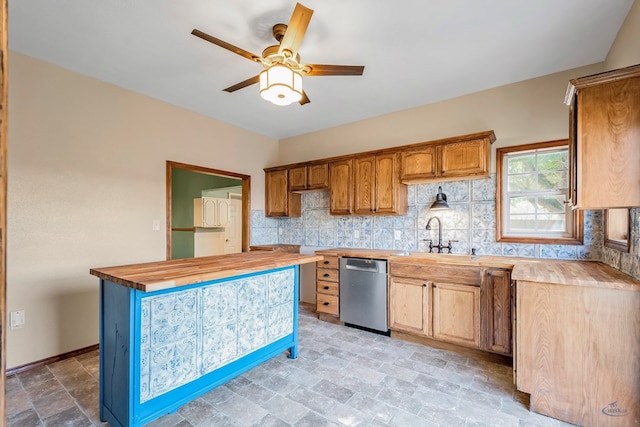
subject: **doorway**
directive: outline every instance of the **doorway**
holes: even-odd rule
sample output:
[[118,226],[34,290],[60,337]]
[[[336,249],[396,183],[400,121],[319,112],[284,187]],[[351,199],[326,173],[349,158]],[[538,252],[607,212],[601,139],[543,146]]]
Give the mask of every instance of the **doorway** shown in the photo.
[[214,197],[218,199],[224,198],[230,200],[232,205],[240,205],[241,212],[239,216],[241,222],[239,244],[243,252],[248,251],[250,242],[250,176],[237,173],[170,161],[166,161],[166,192],[167,196],[166,211],[166,260],[192,257],[196,255],[196,243],[202,242],[204,238],[214,237],[214,233],[196,233],[205,229],[195,227],[193,211],[195,199],[203,197]]

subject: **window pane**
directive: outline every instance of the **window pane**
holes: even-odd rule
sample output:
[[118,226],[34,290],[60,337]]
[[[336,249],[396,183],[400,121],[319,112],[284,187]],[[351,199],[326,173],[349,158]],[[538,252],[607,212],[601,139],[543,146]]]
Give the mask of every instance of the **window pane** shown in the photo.
[[530,174],[528,175],[514,175],[508,177],[508,191],[535,191],[535,175]]
[[555,195],[553,196],[542,196],[538,197],[538,212],[543,213],[559,213],[564,214],[566,207],[564,201],[566,196],[562,195]]
[[535,213],[536,209],[536,197],[512,197],[510,200],[510,211],[512,214]]
[[564,232],[566,229],[565,218],[565,214],[545,214],[541,215],[538,215],[538,230],[544,232]]
[[515,232],[522,233],[532,233],[536,231],[536,226],[535,215],[511,215],[509,222],[510,226],[510,230]]
[[529,155],[519,156],[512,158],[508,158],[508,174],[514,174],[530,172],[535,171],[535,154],[531,154]]
[[568,188],[568,171],[561,171],[559,172],[542,172],[538,174],[538,189],[542,190],[559,189]]
[[566,170],[568,167],[568,154],[566,150],[558,152],[544,153],[538,155],[538,171],[562,170]]

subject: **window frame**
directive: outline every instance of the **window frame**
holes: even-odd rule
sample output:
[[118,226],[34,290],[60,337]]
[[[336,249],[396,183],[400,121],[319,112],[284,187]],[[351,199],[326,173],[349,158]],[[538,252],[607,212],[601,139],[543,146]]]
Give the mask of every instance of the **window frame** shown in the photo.
[[568,211],[566,210],[571,208],[567,202],[565,212],[573,214],[573,225],[571,231],[571,235],[566,237],[555,236],[551,237],[529,236],[507,236],[503,231],[503,226],[509,222],[504,219],[503,199],[506,199],[506,182],[502,182],[506,179],[503,172],[505,157],[510,154],[527,151],[565,147],[569,150],[569,140],[565,139],[498,148],[496,150],[496,242],[518,243],[549,244],[578,245],[583,244],[583,211],[575,209]]

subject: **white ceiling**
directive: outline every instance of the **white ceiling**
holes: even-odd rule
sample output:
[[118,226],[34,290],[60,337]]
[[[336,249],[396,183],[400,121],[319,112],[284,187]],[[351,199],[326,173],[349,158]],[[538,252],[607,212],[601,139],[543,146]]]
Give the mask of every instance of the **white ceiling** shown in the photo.
[[314,13],[299,51],[302,63],[365,65],[364,76],[306,77],[303,86],[312,103],[277,107],[259,98],[257,84],[230,94],[221,90],[259,73],[262,66],[189,34],[193,27],[256,54],[275,42],[270,29],[276,23],[288,23],[296,0],[9,0],[9,45],[11,49],[217,119],[278,139],[306,133],[593,63],[604,60],[634,0],[348,0],[302,0]]

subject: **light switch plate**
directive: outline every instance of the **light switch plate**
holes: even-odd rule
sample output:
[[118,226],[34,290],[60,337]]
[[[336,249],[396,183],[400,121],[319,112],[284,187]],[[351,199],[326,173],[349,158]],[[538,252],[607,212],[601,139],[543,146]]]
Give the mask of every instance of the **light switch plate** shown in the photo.
[[10,328],[13,329],[17,329],[22,328],[25,323],[25,311],[23,310],[17,310],[19,311],[14,311],[10,312]]

